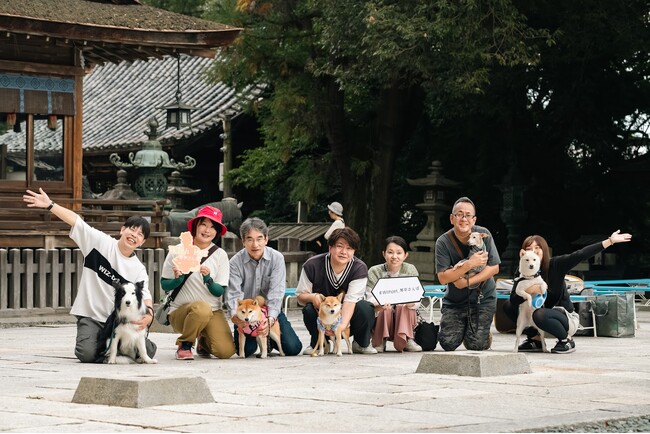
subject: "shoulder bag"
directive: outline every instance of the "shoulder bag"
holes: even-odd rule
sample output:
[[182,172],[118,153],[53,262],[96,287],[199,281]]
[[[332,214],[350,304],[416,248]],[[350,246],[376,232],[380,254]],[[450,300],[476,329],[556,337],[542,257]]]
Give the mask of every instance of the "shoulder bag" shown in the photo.
[[[164,302],[156,309],[155,313],[155,317],[156,321],[162,325],[166,326],[170,325],[168,318],[169,310],[171,304],[178,294],[189,277],[191,273],[187,273],[184,277],[181,283],[172,291],[166,297]],[[214,253],[218,248],[215,244],[208,252],[208,255],[201,259],[201,264]]]

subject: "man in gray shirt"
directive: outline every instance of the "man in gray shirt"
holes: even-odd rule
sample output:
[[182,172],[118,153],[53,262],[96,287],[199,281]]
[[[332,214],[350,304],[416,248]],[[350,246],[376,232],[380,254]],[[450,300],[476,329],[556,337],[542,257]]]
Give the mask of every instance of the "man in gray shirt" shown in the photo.
[[[231,319],[234,325],[234,340],[237,351],[239,351],[238,332],[238,327],[246,327],[245,323],[237,318],[236,311],[238,301],[244,299],[253,299],[260,294],[267,300],[269,328],[277,321],[280,326],[282,347],[285,355],[290,356],[299,354],[302,348],[302,344],[285,315],[281,312],[281,308],[286,286],[286,270],[284,257],[281,253],[267,246],[268,240],[268,227],[260,218],[247,218],[240,227],[240,233],[244,248],[232,257],[230,261],[230,273],[229,284],[226,291],[226,302],[231,314]],[[257,349],[256,338],[246,335],[245,356],[247,357],[255,353]],[[268,329],[258,330],[258,335],[265,337],[268,335]],[[270,350],[276,348],[276,344],[271,340]]]
[[[468,197],[462,197],[454,203],[450,217],[453,229],[437,238],[435,249],[435,263],[438,280],[447,287],[441,311],[440,330],[438,338],[441,346],[445,351],[453,351],[462,343],[467,349],[477,351],[489,349],[491,344],[490,328],[496,308],[496,293],[494,277],[499,271],[500,258],[489,230],[476,224],[476,213],[474,204]],[[471,253],[468,239],[473,231],[486,234],[484,241],[486,249],[482,251]]]

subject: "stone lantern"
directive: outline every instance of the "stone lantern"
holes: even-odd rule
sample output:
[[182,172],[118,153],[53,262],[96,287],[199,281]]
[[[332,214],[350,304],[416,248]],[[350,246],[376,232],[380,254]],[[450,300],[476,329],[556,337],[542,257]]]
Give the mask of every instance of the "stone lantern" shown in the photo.
[[202,189],[195,189],[185,186],[184,182],[179,171],[174,170],[169,177],[169,184],[167,189],[166,196],[170,199],[171,205],[171,212],[185,212],[189,210],[184,208],[184,199],[186,196],[198,194]]
[[461,184],[446,178],[441,174],[442,164],[438,161],[433,161],[430,167],[430,172],[425,178],[407,179],[409,185],[425,188],[423,203],[416,204],[418,208],[422,209],[427,217],[427,221],[424,227],[417,236],[417,240],[409,244],[413,251],[409,254],[409,262],[413,263],[417,268],[423,281],[434,282],[435,278],[435,268],[434,264],[435,254],[435,240],[446,231],[441,227],[441,217],[449,215],[451,205],[447,203],[447,192]]
[[161,144],[157,139],[158,135],[157,130],[159,124],[153,116],[147,123],[151,131],[145,132],[149,138],[144,144],[141,150],[136,153],[131,152],[129,155],[129,162],[122,162],[118,154],[114,153],[110,155],[110,161],[116,166],[120,168],[136,168],[137,176],[134,187],[139,196],[149,199],[163,199],[167,191],[168,185],[166,174],[172,170],[176,170],[180,171],[193,168],[196,164],[196,160],[189,156],[185,156],[185,163],[177,163],[172,159],[170,159],[168,153],[163,150]]

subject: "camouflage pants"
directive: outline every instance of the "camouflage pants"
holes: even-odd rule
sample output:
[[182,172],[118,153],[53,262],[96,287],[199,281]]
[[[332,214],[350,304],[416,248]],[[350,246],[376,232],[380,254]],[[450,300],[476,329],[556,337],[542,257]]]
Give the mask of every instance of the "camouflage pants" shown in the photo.
[[472,303],[468,310],[468,306],[456,307],[443,306],[441,310],[440,332],[438,337],[441,347],[446,351],[453,351],[463,343],[468,350],[474,350],[479,351],[489,349],[491,344],[490,333],[491,326],[496,307],[496,299],[491,300],[484,300],[479,304]]

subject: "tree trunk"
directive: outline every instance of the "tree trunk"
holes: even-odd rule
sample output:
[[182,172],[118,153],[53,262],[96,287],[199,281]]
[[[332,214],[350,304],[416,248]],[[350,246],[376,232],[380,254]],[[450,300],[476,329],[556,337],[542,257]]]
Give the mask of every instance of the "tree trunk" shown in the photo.
[[[381,91],[377,99],[376,117],[367,134],[350,134],[346,131],[344,119],[343,94],[339,91],[336,83],[330,81],[326,87],[328,104],[323,119],[327,136],[335,163],[341,179],[346,225],[358,232],[362,242],[357,253],[370,266],[382,262],[381,252],[386,235],[388,208],[392,204],[391,195],[395,157],[412,135],[414,119],[418,119],[421,108],[420,92],[416,89],[405,89],[395,86]],[[347,139],[350,137],[369,137],[366,142]]]

